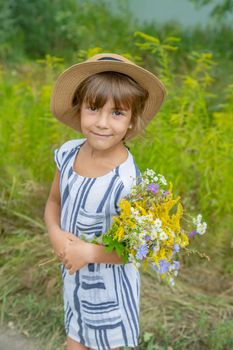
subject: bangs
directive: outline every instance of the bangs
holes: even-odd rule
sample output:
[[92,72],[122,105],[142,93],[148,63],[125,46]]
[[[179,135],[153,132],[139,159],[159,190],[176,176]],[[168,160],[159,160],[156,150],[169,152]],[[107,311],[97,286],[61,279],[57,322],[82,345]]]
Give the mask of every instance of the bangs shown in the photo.
[[133,79],[126,75],[121,73],[115,72],[102,72],[89,77],[83,82],[81,84],[78,89],[77,99],[91,106],[95,106],[97,108],[101,108],[104,106],[108,99],[112,99],[116,109],[123,109],[127,110],[131,109],[133,114],[133,106],[137,103],[137,109],[141,101],[145,101],[145,94],[147,97],[147,91],[136,83]]
[[120,76],[120,73],[111,72],[111,74],[102,73],[98,74],[98,78],[92,77],[91,81],[87,89],[86,94],[84,98],[84,102],[90,105],[94,106],[98,108],[102,108],[104,106],[108,99],[112,99],[115,109],[123,109],[130,110],[133,102],[133,89],[128,80],[129,78],[126,76]]

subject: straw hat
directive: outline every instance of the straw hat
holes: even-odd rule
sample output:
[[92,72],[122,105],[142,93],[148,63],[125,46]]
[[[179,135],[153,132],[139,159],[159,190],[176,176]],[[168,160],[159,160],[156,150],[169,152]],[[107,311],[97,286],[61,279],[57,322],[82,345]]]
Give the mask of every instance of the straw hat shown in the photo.
[[165,88],[159,79],[153,74],[120,55],[109,53],[105,53],[103,54],[98,54],[87,60],[82,63],[73,65],[67,69],[58,77],[53,90],[51,98],[51,111],[54,116],[63,123],[80,132],[80,125],[75,114],[72,110],[73,105],[72,104],[74,94],[77,88],[85,79],[94,74],[107,71],[113,71],[125,74],[133,79],[148,91],[149,95],[144,108],[143,112],[141,116],[144,121],[144,125],[146,126],[159,110],[165,95]]

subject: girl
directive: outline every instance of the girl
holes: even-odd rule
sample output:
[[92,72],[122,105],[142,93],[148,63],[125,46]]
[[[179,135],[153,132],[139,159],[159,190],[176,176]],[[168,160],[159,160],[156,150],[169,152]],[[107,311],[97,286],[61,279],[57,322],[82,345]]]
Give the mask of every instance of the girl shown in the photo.
[[62,262],[62,275],[64,287],[64,298],[65,326],[68,350],[87,349],[96,349],[100,350],[117,349],[122,346],[135,347],[138,343],[139,331],[140,275],[132,263],[124,264],[115,252],[106,253],[104,247],[79,239],[82,234],[89,240],[107,231],[111,223],[111,218],[119,213],[118,203],[120,199],[130,193],[131,188],[140,173],[132,155],[123,142],[141,132],[158,111],[164,99],[165,89],[157,77],[123,57],[115,54],[99,54],[84,62],[70,67],[60,75],[55,85],[51,100],[51,109],[56,118],[84,135],[84,139],[75,139],[64,143],[60,148],[55,150],[55,160],[57,168],[45,210],[45,221],[54,252]]

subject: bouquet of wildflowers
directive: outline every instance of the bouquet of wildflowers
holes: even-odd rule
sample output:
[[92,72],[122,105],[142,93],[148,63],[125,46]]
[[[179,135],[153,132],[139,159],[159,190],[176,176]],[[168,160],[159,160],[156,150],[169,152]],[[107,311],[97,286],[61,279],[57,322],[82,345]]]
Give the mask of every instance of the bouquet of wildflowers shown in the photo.
[[196,251],[187,249],[190,237],[196,234],[202,235],[206,232],[207,226],[206,222],[202,222],[202,216],[200,213],[196,218],[186,221],[186,230],[181,225],[181,220],[183,217],[183,207],[180,201],[180,197],[173,198],[172,187],[171,183],[168,185],[166,180],[163,175],[157,174],[152,170],[147,169],[127,197],[121,200],[119,204],[120,210],[119,216],[113,217],[113,222],[108,231],[95,241],[106,246],[107,251],[111,251],[115,249],[118,255],[123,258],[124,262],[132,262],[138,269],[141,265],[145,270],[150,264],[162,278],[165,278],[172,286],[174,283],[174,276],[177,276],[180,264],[176,258],[181,249],[191,252],[197,252],[200,256],[209,257]]

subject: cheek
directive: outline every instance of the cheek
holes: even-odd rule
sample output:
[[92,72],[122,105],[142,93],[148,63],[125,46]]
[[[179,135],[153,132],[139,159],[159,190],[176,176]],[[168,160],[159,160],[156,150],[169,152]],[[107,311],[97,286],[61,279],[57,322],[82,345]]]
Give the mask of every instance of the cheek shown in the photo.
[[124,134],[126,133],[128,129],[129,123],[127,122],[128,123],[123,123],[119,125],[116,125],[115,130],[118,131],[116,132],[120,134]]
[[82,115],[81,113],[80,121],[82,130],[83,129],[88,128],[91,124],[91,120],[92,119],[88,118],[87,114],[86,116],[84,112]]
[[81,119],[81,121],[80,125],[82,133],[85,135],[87,134],[89,127],[89,126],[86,121],[85,119]]

